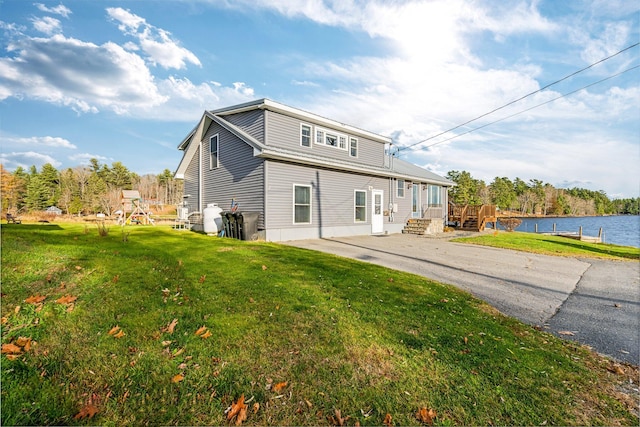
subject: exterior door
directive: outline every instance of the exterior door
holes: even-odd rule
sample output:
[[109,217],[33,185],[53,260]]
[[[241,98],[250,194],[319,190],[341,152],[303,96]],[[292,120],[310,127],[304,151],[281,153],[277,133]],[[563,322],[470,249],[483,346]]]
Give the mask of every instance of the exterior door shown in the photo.
[[412,186],[412,217],[415,218],[419,218],[421,217],[420,206],[420,184],[415,184],[415,182]]
[[372,234],[382,233],[384,228],[383,205],[383,190],[372,190],[372,211],[371,218]]

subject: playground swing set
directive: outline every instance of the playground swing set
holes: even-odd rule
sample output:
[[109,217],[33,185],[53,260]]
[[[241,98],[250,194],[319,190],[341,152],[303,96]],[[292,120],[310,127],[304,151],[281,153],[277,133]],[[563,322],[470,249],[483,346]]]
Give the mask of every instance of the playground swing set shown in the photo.
[[139,224],[146,225],[150,224],[155,226],[155,222],[150,215],[149,204],[144,202],[140,195],[139,191],[135,190],[123,190],[121,199],[122,207],[119,214],[118,223],[120,225],[124,225]]

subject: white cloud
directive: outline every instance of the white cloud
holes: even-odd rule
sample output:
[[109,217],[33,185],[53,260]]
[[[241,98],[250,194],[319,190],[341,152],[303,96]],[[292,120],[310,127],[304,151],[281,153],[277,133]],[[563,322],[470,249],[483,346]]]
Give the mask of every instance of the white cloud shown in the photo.
[[60,15],[66,18],[67,17],[71,14],[73,14],[71,10],[65,6],[61,4],[57,6],[52,7],[48,7],[45,5],[41,3],[34,3],[35,6],[41,11],[54,14]]
[[[134,14],[122,8],[106,8],[107,12],[110,18],[119,23],[118,28],[125,34],[136,37],[140,43],[140,47],[145,54],[152,65],[159,65],[166,69],[185,69],[187,62],[198,66],[202,66],[199,60],[192,52],[185,48],[180,46],[179,42],[172,39],[170,32],[155,27],[147,23],[145,19]],[[127,44],[129,50],[131,50],[131,43]]]
[[89,112],[96,113],[101,107],[120,113],[127,113],[130,109],[143,107],[150,108],[164,103],[167,99],[158,92],[153,77],[140,57],[113,43],[98,45],[59,35],[55,35],[49,38],[37,38],[25,37],[8,45],[8,50],[16,55],[12,58],[0,58],[0,93],[5,97],[26,97],[71,107],[75,111],[85,113]]
[[61,26],[59,20],[51,17],[44,17],[40,18],[32,18],[33,25],[36,30],[46,34],[50,35],[61,32]]
[[94,158],[98,160],[99,162],[104,163],[112,160],[107,157],[99,155],[87,153],[80,153],[68,157],[69,160],[75,163],[79,163],[81,165],[90,165],[90,160]]
[[32,151],[28,151],[26,152],[20,152],[0,153],[1,162],[7,170],[13,170],[18,167],[22,167],[26,169],[34,165],[38,167],[48,163],[55,167],[59,167],[62,163],[51,156]]
[[22,146],[33,147],[37,146],[59,148],[76,149],[77,147],[65,138],[48,136],[41,137],[0,137],[0,142],[5,146]]

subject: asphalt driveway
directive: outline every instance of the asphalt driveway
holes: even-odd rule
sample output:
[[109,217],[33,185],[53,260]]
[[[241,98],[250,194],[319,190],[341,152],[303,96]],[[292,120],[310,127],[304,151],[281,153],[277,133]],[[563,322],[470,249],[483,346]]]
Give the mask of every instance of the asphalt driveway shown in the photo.
[[290,245],[357,259],[416,274],[456,286],[487,302],[505,314],[529,324],[543,327],[564,338],[575,340],[615,359],[640,365],[640,263],[557,257],[451,242],[448,238],[395,234],[379,236],[359,236],[286,242]]

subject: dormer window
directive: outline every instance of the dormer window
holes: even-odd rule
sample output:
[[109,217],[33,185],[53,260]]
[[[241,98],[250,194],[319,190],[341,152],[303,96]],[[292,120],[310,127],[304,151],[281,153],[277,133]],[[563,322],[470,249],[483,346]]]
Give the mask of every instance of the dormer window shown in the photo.
[[301,123],[300,145],[306,147],[311,147],[311,141],[312,129],[310,125],[302,124]]
[[316,127],[316,134],[315,143],[321,145],[338,148],[344,150],[348,150],[347,143],[348,139],[347,135],[342,134],[332,131],[323,129]]

